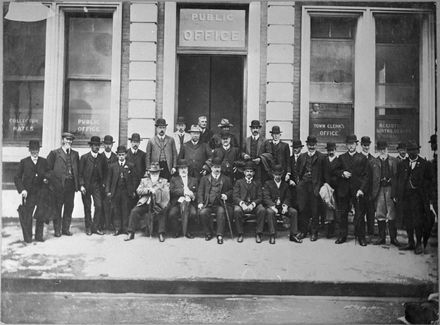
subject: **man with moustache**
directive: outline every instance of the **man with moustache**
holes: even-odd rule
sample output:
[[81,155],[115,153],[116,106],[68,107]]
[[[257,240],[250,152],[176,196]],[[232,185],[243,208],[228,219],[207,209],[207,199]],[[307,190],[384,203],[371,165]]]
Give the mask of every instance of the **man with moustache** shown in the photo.
[[233,126],[233,124],[229,122],[229,120],[225,118],[222,118],[218,127],[220,129],[220,133],[218,133],[214,134],[211,140],[211,148],[214,149],[221,147],[222,143],[221,142],[221,134],[225,132],[229,132],[231,135],[231,146],[234,147],[239,147],[239,143],[236,137],[230,131],[230,130]]
[[236,167],[234,167],[234,162],[239,161],[240,157],[240,152],[239,148],[231,146],[231,141],[232,135],[227,131],[223,131],[221,134],[221,140],[222,146],[214,150],[213,157],[218,157],[222,162],[222,174],[230,178],[231,184],[234,182],[234,178],[236,173]]
[[[104,182],[106,182],[108,176],[108,172],[110,165],[117,162],[118,158],[116,154],[112,151],[114,141],[112,135],[105,135],[103,142],[104,149],[103,154],[104,160],[106,164],[104,176]],[[114,230],[112,218],[112,214],[113,210],[111,207],[111,202],[110,198],[104,195],[103,204],[103,216],[101,224],[102,229],[107,230]],[[104,192],[105,194],[105,189]]]
[[173,138],[165,134],[167,126],[166,120],[162,118],[158,118],[155,124],[156,130],[156,135],[148,141],[146,152],[146,165],[148,169],[152,162],[158,162],[161,169],[160,177],[167,179],[169,181],[171,177],[176,171],[175,167],[177,160],[177,155],[175,143]]
[[74,208],[74,199],[75,193],[79,188],[79,156],[78,152],[72,149],[72,143],[74,139],[74,135],[68,132],[64,132],[62,135],[62,146],[59,148],[51,151],[47,158],[48,170],[50,181],[54,186],[57,194],[56,200],[57,210],[57,217],[54,221],[54,225],[55,237],[59,237],[62,235],[71,236],[70,228],[73,208]]
[[266,140],[263,151],[265,153],[272,153],[274,161],[274,165],[281,165],[285,173],[283,176],[285,176],[285,180],[289,182],[291,173],[289,161],[290,156],[290,152],[289,145],[281,140],[281,133],[280,127],[275,125],[272,128],[270,132],[272,136],[272,140]]
[[187,132],[186,131],[186,123],[184,117],[180,116],[177,119],[176,126],[176,130],[173,134],[174,141],[176,148],[177,155],[179,155],[184,143],[189,142],[187,141],[191,140],[191,135]]
[[[131,148],[127,151],[126,156],[126,160],[134,165],[136,170],[136,177],[134,185],[136,189],[139,184],[142,176],[145,172],[146,168],[146,156],[145,152],[139,149],[141,138],[139,133],[133,133],[129,139]],[[138,199],[137,195],[136,195],[130,199],[129,208],[133,208],[136,204]]]
[[205,143],[209,146],[210,146],[210,142],[214,134],[213,133],[210,129],[207,128],[208,123],[207,118],[207,116],[203,115],[198,117],[198,125],[201,130],[200,138],[199,141],[203,143]]
[[261,182],[268,177],[263,164],[261,156],[263,150],[265,139],[261,134],[260,136],[260,131],[262,126],[258,120],[252,120],[250,126],[251,132],[251,136],[246,138],[245,143],[243,150],[243,158],[245,161],[250,160],[255,164],[255,179]]
[[[101,224],[103,204],[103,191],[105,187],[105,181],[104,177],[106,166],[105,157],[99,153],[101,139],[97,136],[92,136],[90,141],[88,143],[91,149],[91,151],[81,156],[79,167],[80,178],[79,176],[80,188],[84,209],[84,215],[86,235],[90,235],[93,233],[100,235],[104,234],[101,228]],[[94,211],[93,221],[91,215],[91,207],[92,199],[93,197]]]

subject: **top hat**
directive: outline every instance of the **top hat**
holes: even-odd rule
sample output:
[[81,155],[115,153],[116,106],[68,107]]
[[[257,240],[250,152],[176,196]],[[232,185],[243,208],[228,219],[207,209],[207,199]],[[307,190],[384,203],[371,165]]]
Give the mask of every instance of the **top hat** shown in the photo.
[[220,133],[221,139],[230,138],[232,137],[231,133],[227,131],[223,131]]
[[437,136],[438,135],[434,134],[430,136],[430,141],[427,142],[430,143],[436,144],[437,142]]
[[191,128],[187,131],[190,132],[197,132],[201,133],[202,132],[201,128],[197,125],[191,125]]
[[176,123],[177,124],[186,124],[185,118],[182,116],[178,116]]
[[161,168],[160,167],[159,162],[152,162],[149,168],[146,169],[150,172],[159,172],[163,169]]
[[282,133],[279,126],[275,125],[276,126],[273,126],[271,131],[269,132],[273,134],[278,134]]
[[353,135],[348,135],[346,138],[346,143],[357,143],[358,141],[356,135],[352,134]]
[[230,123],[228,119],[224,118],[222,118],[220,124],[218,124],[218,125],[219,128],[230,127],[228,128],[233,127],[233,124]]
[[399,144],[398,142],[397,150],[402,149],[407,149],[407,144],[404,142],[400,142]]
[[63,137],[61,138],[65,138],[73,140],[75,139],[75,137],[72,133],[68,132],[63,132],[61,136]]
[[156,128],[158,126],[166,126],[169,124],[167,124],[165,119],[161,118],[158,118],[155,123]]
[[30,149],[28,150],[39,150],[41,148],[40,144],[38,140],[30,140],[28,146],[26,146]]
[[336,143],[332,142],[327,142],[326,148],[324,149],[329,150],[335,150],[336,148]]
[[177,161],[176,168],[184,168],[188,167],[188,164],[186,159],[180,159]]
[[303,145],[301,140],[296,140],[296,139],[292,141],[292,148],[297,148],[304,147],[304,145]]
[[222,159],[219,157],[214,157],[211,162],[212,164],[212,166],[221,166],[222,162]]
[[121,146],[118,146],[116,151],[117,155],[119,153],[126,153],[127,151],[126,147],[124,145],[120,145]]
[[416,141],[410,140],[407,145],[407,150],[416,150],[420,149],[420,146]]
[[141,142],[139,141],[141,141],[140,134],[138,133],[133,133],[131,137],[127,140],[133,141]]
[[378,140],[377,143],[377,150],[383,150],[388,147],[388,145],[386,141],[382,140]]
[[317,143],[317,139],[316,136],[312,135],[309,135],[307,138],[306,143],[309,144],[315,144]]
[[106,144],[112,144],[114,143],[113,138],[111,135],[108,135],[104,136],[104,138],[103,143]]
[[284,172],[282,165],[278,164],[276,165],[272,168],[272,174],[277,175],[282,175]]
[[250,126],[248,127],[253,128],[260,128],[263,126],[259,123],[261,122],[257,120],[252,120]]
[[255,163],[254,165],[253,161],[246,161],[243,167],[243,170],[250,169],[254,170],[255,172]]
[[96,136],[92,136],[89,142],[87,143],[90,145],[99,145],[101,144],[101,140],[100,137]]
[[362,137],[361,138],[361,145],[369,145],[371,144],[371,140],[369,136],[364,136]]

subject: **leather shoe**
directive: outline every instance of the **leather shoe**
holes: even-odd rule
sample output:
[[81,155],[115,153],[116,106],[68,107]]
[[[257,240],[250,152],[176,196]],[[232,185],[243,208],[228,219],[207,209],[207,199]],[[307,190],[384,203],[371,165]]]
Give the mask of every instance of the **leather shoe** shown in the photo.
[[392,244],[390,245],[393,245],[397,247],[401,247],[403,245],[396,239],[391,239],[390,243]]
[[205,241],[210,241],[212,239],[212,235],[210,234],[205,234]]
[[86,229],[86,235],[90,236],[91,234],[92,236],[92,231],[90,229]]
[[61,233],[59,232],[55,232],[54,236],[57,237],[61,237]]
[[275,236],[273,235],[271,235],[269,239],[269,243],[271,244],[275,244]]
[[188,233],[184,236],[189,239],[194,239],[194,237],[191,233]]
[[420,255],[420,254],[424,253],[424,252],[423,248],[421,244],[417,244],[415,248],[414,252],[416,255]]
[[367,246],[367,243],[365,238],[364,237],[360,237],[359,239],[358,237],[358,241],[360,245],[361,246]]
[[262,239],[261,234],[256,234],[256,243],[261,243],[262,241]]
[[62,234],[68,236],[72,236],[73,234],[68,230],[64,231],[62,231]]
[[302,232],[301,232],[295,236],[297,237],[297,238],[301,240],[305,238],[306,236],[306,234]]
[[372,245],[384,245],[386,244],[386,240],[382,238],[380,238],[372,243],[374,244]]
[[302,243],[302,240],[298,238],[298,237],[294,235],[290,235],[289,238],[290,241],[297,243]]
[[117,236],[122,234],[124,233],[120,230],[116,230],[113,235],[113,236]]
[[237,242],[242,243],[244,238],[243,239],[243,234],[239,234],[237,238]]
[[94,233],[98,235],[104,235],[104,232],[98,229],[93,232]]
[[124,239],[124,241],[129,241],[134,239],[135,238],[135,234],[134,232],[130,232],[127,238]]
[[310,238],[310,241],[316,241],[318,239],[318,235],[315,233],[313,233]]
[[162,233],[160,233],[159,236],[159,240],[160,242],[164,242],[165,240],[164,234]]
[[223,237],[220,235],[218,235],[217,238],[217,243],[219,244],[223,244]]
[[339,237],[335,242],[335,244],[341,244],[345,242],[346,242],[346,237]]
[[414,244],[409,244],[399,247],[399,249],[397,250],[402,251],[407,251],[414,250],[415,248]]
[[176,232],[174,235],[174,238],[179,238],[180,237],[179,233]]
[[36,236],[35,241],[40,242],[44,242],[45,240],[43,238],[37,237]]

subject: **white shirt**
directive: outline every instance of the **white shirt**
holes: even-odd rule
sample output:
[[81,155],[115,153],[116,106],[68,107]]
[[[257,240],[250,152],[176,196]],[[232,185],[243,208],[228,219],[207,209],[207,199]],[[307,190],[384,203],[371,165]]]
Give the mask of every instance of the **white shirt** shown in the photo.
[[38,160],[38,156],[37,158],[35,158],[31,156],[32,162],[36,165]]
[[97,158],[98,154],[99,153],[95,153],[91,151],[92,152],[90,152],[93,158]]
[[188,186],[188,178],[189,177],[185,176],[180,178],[182,178],[183,185],[184,183],[184,188]]
[[164,140],[165,136],[158,136],[158,137],[162,142]]
[[416,159],[412,160],[409,158],[410,164],[411,169],[414,169],[416,165],[418,157]]
[[245,179],[247,184],[251,184],[253,179],[254,178],[247,179],[246,177]]
[[300,154],[294,154],[295,160],[296,161],[297,161]]
[[337,157],[335,155],[331,157],[329,155],[328,157],[330,162],[331,162]]
[[225,150],[229,150],[231,146],[231,145],[227,146],[228,147],[223,146],[224,151]]
[[275,180],[275,185],[276,183],[278,190],[280,188],[281,180],[280,182],[276,182]]
[[67,154],[67,150],[71,150],[72,149],[68,149],[64,147],[62,147],[62,150],[65,151],[63,152]]
[[119,165],[122,166],[125,164],[125,159],[123,162],[119,161]]
[[311,158],[316,152],[316,150],[312,152],[308,151],[308,154]]
[[252,136],[252,139],[255,141],[259,139],[259,135],[257,136]]
[[362,151],[362,154],[366,157],[368,158],[369,153],[367,152]]
[[281,140],[274,141],[276,140],[271,141],[273,142],[273,144],[277,145],[280,141]]
[[104,153],[107,159],[109,159],[111,157],[111,153],[113,152],[109,151],[111,152],[104,151]]
[[137,153],[137,150],[134,150],[132,147],[131,150],[134,155],[135,154]]
[[212,175],[212,177],[216,180],[218,180],[220,176],[221,175],[216,176]]
[[356,151],[352,152],[354,153],[348,152],[350,156],[354,156],[356,153]]

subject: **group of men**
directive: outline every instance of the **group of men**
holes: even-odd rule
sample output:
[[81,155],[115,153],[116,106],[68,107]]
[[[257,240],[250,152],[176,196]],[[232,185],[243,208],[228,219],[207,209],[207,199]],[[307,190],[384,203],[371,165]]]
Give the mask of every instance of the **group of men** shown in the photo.
[[[416,254],[422,253],[432,227],[430,211],[436,209],[437,198],[431,194],[436,190],[433,174],[436,169],[436,156],[432,164],[419,156],[420,146],[414,142],[399,144],[397,159],[388,154],[388,144],[384,141],[377,141],[378,158],[370,154],[371,139],[366,136],[361,138],[361,152],[357,151],[358,140],[355,134],[347,136],[345,152],[336,157],[336,143],[327,143],[325,155],[317,150],[317,139],[314,135],[307,136],[305,153],[301,140],[292,140],[292,155],[288,144],[281,140],[281,128],[274,125],[270,131],[271,139],[264,139],[260,133],[262,125],[256,119],[250,123],[251,134],[241,149],[231,130],[233,125],[223,118],[218,126],[222,132],[215,134],[207,128],[207,116],[200,116],[197,124],[192,125],[187,133],[185,119],[178,117],[176,131],[171,136],[166,134],[168,124],[161,117],[155,121],[156,135],[148,141],[145,152],[138,148],[142,139],[138,133],[131,134],[129,149],[121,145],[112,153],[113,139],[109,134],[102,140],[95,135],[89,140],[90,151],[79,158],[78,152],[71,148],[74,134],[62,133],[62,147],[50,152],[47,159],[38,156],[40,147],[38,141],[30,141],[29,148],[31,156],[22,160],[15,181],[18,191],[27,202],[26,223],[22,223],[26,241],[32,241],[32,217],[38,216],[35,228],[35,240],[43,241],[43,223],[53,219],[55,236],[69,235],[75,190],[81,192],[84,209],[85,230],[87,235],[102,235],[107,231],[112,231],[114,235],[126,234],[125,241],[134,240],[136,231],[140,229],[151,236],[155,229],[160,242],[167,236],[194,238],[189,230],[196,220],[200,222],[207,242],[215,236],[218,244],[223,244],[224,233],[233,233],[232,226],[234,222],[238,242],[244,241],[244,223],[248,220],[255,221],[255,241],[262,243],[264,227],[267,223],[270,244],[275,244],[278,222],[289,228],[289,240],[300,244],[309,234],[311,241],[317,241],[320,224],[326,223],[328,239],[336,235],[336,245],[347,241],[349,213],[354,211],[354,235],[360,246],[366,246],[375,234],[375,220],[378,226],[378,238],[372,243],[382,245],[386,243],[386,228],[390,236],[390,243],[404,250],[414,250]],[[39,193],[45,187],[52,191],[54,198],[54,214],[40,209],[45,198]],[[402,216],[408,235],[408,245],[402,246],[397,239],[397,218]],[[436,136],[429,141],[436,152]],[[90,216],[93,197],[94,217]]]

